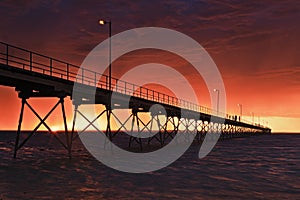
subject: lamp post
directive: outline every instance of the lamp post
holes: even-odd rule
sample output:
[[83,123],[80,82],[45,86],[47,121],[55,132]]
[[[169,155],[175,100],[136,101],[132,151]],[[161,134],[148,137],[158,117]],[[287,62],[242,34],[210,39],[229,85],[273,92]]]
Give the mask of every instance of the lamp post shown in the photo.
[[217,89],[212,90],[215,92],[217,92],[217,116],[219,113],[219,90]]
[[99,20],[99,24],[102,25],[108,24],[109,26],[109,89],[111,92],[112,87],[111,87],[112,71],[111,56],[111,21],[101,20]]
[[242,118],[242,104],[238,104],[238,105],[240,109],[240,122]]

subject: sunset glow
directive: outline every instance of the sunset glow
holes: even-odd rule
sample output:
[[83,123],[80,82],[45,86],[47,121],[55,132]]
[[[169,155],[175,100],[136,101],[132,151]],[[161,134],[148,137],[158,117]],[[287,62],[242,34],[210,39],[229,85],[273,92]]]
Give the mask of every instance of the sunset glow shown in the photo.
[[[160,2],[155,16],[152,16],[154,11],[136,12],[142,9],[129,2],[124,3],[124,7],[119,8],[115,2],[98,5],[91,9],[82,2],[73,7],[67,3],[60,3],[57,8],[49,5],[42,5],[36,2],[23,2],[22,7],[16,3],[3,3],[2,24],[3,28],[0,33],[1,41],[9,43],[79,65],[93,48],[102,41],[107,39],[107,30],[99,28],[99,24],[104,25],[106,21],[97,19],[101,17],[106,17],[114,22],[112,31],[113,35],[132,28],[150,26],[167,28],[176,30],[188,35],[200,43],[209,53],[218,67],[224,80],[226,92],[228,114],[239,115],[239,108],[236,104],[243,104],[243,117],[252,123],[252,113],[254,113],[254,121],[263,125],[271,127],[273,132],[300,132],[300,109],[299,105],[300,93],[299,39],[300,29],[298,24],[299,12],[293,12],[293,5],[285,4],[280,2],[267,4],[259,1],[252,7],[245,2],[234,3],[234,6],[229,2],[223,4],[219,3],[204,3],[193,5],[180,6],[180,2],[174,1],[171,6],[168,2]],[[149,49],[127,53],[114,62],[112,70],[113,77],[119,78],[128,71],[142,64],[151,63],[160,63],[171,67],[183,75],[193,87],[196,92],[200,105],[208,107],[212,105],[208,90],[201,76],[197,75],[190,63],[176,55],[161,50]],[[0,105],[1,109],[0,122],[0,130],[16,130],[20,111],[20,100],[13,88],[0,86]],[[44,100],[33,99],[29,100],[41,115],[45,114],[58,99],[42,99]],[[59,107],[47,121],[54,131],[63,129],[61,111]],[[25,113],[23,130],[31,130],[40,121],[27,109]],[[68,127],[71,126],[73,108],[70,98],[66,102]],[[171,95],[173,93],[167,88],[153,84],[145,86]],[[185,88],[180,83],[176,82],[176,77],[166,77],[174,84],[184,92]],[[149,1],[144,7],[154,8]],[[32,15],[39,9],[40,17]],[[71,11],[66,14],[65,9]],[[41,126],[41,130],[45,130],[45,127]],[[126,15],[127,11],[132,15]],[[176,12],[172,9],[176,7]]]

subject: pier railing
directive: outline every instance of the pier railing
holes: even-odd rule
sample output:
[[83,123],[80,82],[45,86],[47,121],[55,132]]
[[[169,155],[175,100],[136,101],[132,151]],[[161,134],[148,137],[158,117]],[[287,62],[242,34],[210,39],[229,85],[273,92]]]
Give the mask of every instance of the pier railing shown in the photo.
[[[8,65],[13,67],[22,69],[26,71],[38,73],[67,80],[92,86],[103,89],[109,90],[109,76],[105,74],[101,74],[92,70],[81,68],[78,66],[47,56],[21,48],[2,42],[0,42],[0,63]],[[169,95],[144,87],[112,77],[111,80],[112,91],[152,101],[186,109],[211,115],[220,116],[234,120],[234,116],[216,111],[210,108],[199,105],[173,96]],[[246,123],[251,124],[253,123],[243,120]],[[255,125],[262,126],[257,124]]]

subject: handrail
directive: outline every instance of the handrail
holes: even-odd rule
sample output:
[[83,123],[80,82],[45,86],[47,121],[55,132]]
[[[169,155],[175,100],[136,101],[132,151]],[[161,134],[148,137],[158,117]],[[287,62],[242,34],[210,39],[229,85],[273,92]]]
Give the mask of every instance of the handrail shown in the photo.
[[[88,69],[81,68],[78,66],[47,56],[12,45],[0,41],[0,45],[4,48],[4,52],[0,52],[0,62],[4,62],[7,65],[25,70],[43,74],[71,81],[89,85],[108,90],[109,89],[108,82],[108,76]],[[145,99],[183,108],[189,110],[217,116],[225,116],[226,119],[234,120],[231,115],[219,112],[210,108],[206,107],[181,99],[144,87],[112,77],[112,91]],[[23,54],[19,55],[15,52],[18,51]],[[243,122],[251,124],[248,121],[242,120]],[[82,74],[78,78],[77,74]],[[90,73],[90,76],[86,75]],[[258,126],[262,127],[260,124]]]

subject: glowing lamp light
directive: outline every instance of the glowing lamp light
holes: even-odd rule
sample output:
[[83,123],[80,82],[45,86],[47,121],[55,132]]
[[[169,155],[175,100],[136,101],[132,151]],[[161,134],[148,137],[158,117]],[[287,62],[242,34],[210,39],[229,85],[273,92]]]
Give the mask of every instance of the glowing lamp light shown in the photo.
[[103,20],[99,20],[99,24],[101,25],[105,25],[107,22]]

